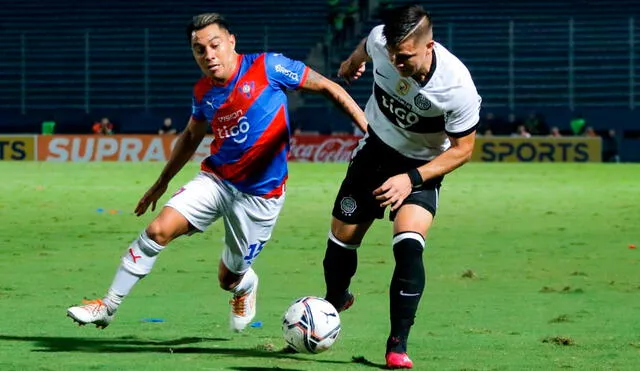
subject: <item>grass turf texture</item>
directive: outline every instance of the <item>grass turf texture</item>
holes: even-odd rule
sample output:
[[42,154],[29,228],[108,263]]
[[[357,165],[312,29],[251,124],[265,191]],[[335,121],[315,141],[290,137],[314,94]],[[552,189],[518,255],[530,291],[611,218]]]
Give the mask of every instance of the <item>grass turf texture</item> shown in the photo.
[[[119,163],[63,164],[51,163],[0,163],[0,370],[187,370],[363,370],[382,367],[388,324],[388,286],[393,267],[390,222],[378,220],[360,248],[359,271],[351,287],[357,296],[356,304],[342,316],[343,332],[332,349],[318,356],[281,354],[281,315],[293,299],[304,295],[323,295],[322,261],[333,199],[347,165],[343,164],[291,164],[288,198],[272,238],[254,265],[261,279],[257,318],[264,326],[233,335],[228,329],[229,294],[218,288],[216,271],[222,243],[222,223],[215,224],[205,233],[175,241],[161,255],[152,273],[134,289],[107,330],[76,326],[65,315],[66,307],[86,298],[101,297],[109,286],[122,252],[156,213],[137,218],[131,212],[163,164]],[[574,164],[471,164],[448,176],[442,189],[439,212],[428,239],[425,255],[428,282],[408,348],[417,370],[509,370],[594,369],[637,370],[640,357],[640,250],[628,246],[640,244],[639,165]],[[162,202],[195,174],[198,165],[190,164],[172,183]],[[141,322],[146,318],[164,318],[162,323]]]

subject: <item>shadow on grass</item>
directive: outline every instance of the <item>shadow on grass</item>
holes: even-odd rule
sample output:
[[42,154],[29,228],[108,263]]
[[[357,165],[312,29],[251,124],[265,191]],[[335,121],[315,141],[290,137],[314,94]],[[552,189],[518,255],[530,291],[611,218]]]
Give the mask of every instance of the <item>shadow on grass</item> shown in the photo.
[[[158,353],[181,354],[213,354],[240,357],[277,358],[311,362],[335,364],[347,364],[352,362],[331,360],[307,358],[281,350],[271,350],[260,347],[250,348],[240,348],[222,347],[218,345],[208,346],[193,346],[197,344],[202,343],[228,342],[229,338],[215,338],[185,337],[167,341],[138,339],[134,337],[107,338],[68,337],[30,336],[14,336],[0,335],[0,341],[32,342],[35,348],[33,352],[72,352],[95,353]],[[275,368],[252,368],[236,368],[240,370],[270,370]]]
[[358,364],[375,368],[382,369],[387,369],[386,365],[384,364],[378,364],[371,361],[367,359],[363,356],[355,356],[353,357],[352,358],[352,362]]

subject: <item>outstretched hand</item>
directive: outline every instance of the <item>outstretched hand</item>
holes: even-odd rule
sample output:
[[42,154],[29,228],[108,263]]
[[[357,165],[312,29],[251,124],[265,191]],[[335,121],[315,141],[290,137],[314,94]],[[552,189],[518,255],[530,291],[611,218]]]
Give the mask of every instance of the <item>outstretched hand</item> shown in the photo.
[[338,73],[338,77],[342,78],[349,85],[353,80],[357,80],[365,72],[366,68],[366,61],[359,64],[352,62],[350,58],[341,63]]
[[386,181],[372,193],[375,195],[377,200],[381,202],[380,206],[385,207],[391,204],[391,211],[395,211],[401,206],[403,201],[409,196],[412,190],[412,185],[408,174],[405,173],[397,175],[390,178]]
[[155,182],[143,196],[138,203],[135,209],[135,213],[138,217],[144,214],[151,204],[151,210],[155,211],[157,200],[166,192],[168,184],[163,183]]

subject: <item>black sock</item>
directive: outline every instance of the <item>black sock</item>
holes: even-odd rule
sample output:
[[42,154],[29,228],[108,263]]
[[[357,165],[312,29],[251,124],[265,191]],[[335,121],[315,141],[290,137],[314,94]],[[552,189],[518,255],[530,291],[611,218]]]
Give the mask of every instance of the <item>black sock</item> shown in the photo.
[[391,329],[387,344],[387,352],[406,352],[408,338],[410,329],[414,322],[415,315],[425,286],[426,278],[422,256],[424,248],[424,240],[420,234],[413,232],[401,232],[394,237],[395,242],[393,248],[396,264],[390,287],[390,311]]
[[355,274],[357,267],[357,255],[356,246],[350,246],[344,247],[339,245],[331,239],[328,239],[326,252],[323,262],[326,287],[326,299],[338,309],[343,305],[351,279]]

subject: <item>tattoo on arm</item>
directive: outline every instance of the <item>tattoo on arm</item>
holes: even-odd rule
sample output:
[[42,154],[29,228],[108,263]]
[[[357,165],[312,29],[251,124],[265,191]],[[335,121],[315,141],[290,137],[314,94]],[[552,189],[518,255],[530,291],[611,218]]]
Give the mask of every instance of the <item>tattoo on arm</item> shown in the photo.
[[305,82],[302,87],[304,89],[314,91],[320,91],[324,88],[320,82],[325,78],[323,76],[311,69],[310,69]]

